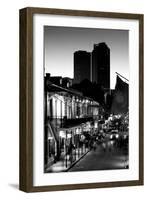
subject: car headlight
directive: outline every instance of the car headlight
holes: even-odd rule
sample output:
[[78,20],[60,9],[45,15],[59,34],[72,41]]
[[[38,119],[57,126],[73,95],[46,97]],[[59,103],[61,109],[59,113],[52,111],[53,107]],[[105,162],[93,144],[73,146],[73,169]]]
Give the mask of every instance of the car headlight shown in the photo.
[[110,139],[114,138],[113,137],[113,135],[110,135]]
[[117,135],[116,133],[116,139],[120,138],[119,137],[118,133]]

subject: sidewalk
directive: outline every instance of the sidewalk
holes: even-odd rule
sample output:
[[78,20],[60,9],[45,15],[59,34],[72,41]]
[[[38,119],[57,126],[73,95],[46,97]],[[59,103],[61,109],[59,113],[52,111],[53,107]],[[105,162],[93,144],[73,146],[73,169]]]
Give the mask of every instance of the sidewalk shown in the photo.
[[63,172],[67,171],[72,167],[78,162],[89,152],[88,147],[85,152],[82,152],[82,150],[78,151],[80,150],[76,149],[75,154],[73,156],[74,160],[71,160],[70,156],[68,155],[65,156],[65,155],[60,156],[62,157],[60,161],[58,161],[46,169],[47,174],[49,172]]
[[75,159],[71,161],[69,155],[66,156],[64,155],[61,160],[55,163],[46,169],[46,172],[69,172],[80,171],[99,170],[103,170],[122,169],[126,169],[128,166],[128,149],[124,148],[121,149],[115,146],[114,145],[113,141],[107,141],[103,143],[98,145],[95,151],[93,150],[89,151],[87,148],[85,153],[80,152],[76,149],[75,155]]

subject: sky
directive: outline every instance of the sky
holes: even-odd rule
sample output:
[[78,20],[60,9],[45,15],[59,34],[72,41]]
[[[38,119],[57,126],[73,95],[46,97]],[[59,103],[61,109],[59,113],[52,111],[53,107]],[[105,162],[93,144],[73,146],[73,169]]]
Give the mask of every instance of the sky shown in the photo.
[[73,78],[74,74],[73,69],[74,69],[73,56],[74,51],[83,50],[90,52],[92,52],[94,44],[97,44],[101,42],[105,42],[110,49],[110,85],[111,89],[115,88],[116,76],[115,72],[117,72],[128,79],[129,79],[129,48],[128,44],[129,34],[127,30],[100,29],[94,28],[86,28],[70,27],[66,27],[44,26],[44,45],[45,73],[49,73],[53,76],[60,76]]

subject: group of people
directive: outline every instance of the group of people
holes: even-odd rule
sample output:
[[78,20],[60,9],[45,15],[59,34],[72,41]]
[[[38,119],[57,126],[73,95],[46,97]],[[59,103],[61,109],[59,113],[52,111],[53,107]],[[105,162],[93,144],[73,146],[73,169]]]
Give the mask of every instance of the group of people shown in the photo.
[[[92,150],[96,151],[97,147],[100,146],[103,150],[104,151],[109,150],[110,152],[115,144],[115,141],[107,141],[106,136],[106,134],[105,133],[100,131],[100,132],[90,137],[86,140],[84,141],[86,141],[85,144],[90,150]],[[67,154],[69,154],[69,156],[76,147],[71,141],[70,144],[69,143]]]
[[105,143],[105,136],[102,134],[100,133],[95,136],[92,136],[89,142],[90,151],[91,150],[97,151],[96,150],[98,145],[103,144],[101,143]]

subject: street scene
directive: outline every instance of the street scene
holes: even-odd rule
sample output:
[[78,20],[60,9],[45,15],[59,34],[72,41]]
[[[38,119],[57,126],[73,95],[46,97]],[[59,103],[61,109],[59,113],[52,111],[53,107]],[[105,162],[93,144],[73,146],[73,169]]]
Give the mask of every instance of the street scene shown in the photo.
[[89,169],[93,170],[97,170],[120,169],[127,169],[128,167],[128,150],[127,143],[122,147],[120,148],[114,145],[115,141],[109,140],[107,142],[100,144],[102,145],[97,145],[93,151],[91,151],[76,164],[70,169],[68,170],[69,172],[80,171],[88,171]]
[[[72,172],[98,170],[110,170],[123,169],[127,170],[129,167],[129,99],[129,80],[124,76],[118,72],[115,72],[114,88],[111,88],[111,76],[110,72],[111,66],[111,49],[106,42],[92,43],[91,51],[76,49],[71,54],[73,59],[72,66],[70,69],[73,73],[72,77],[64,75],[60,72],[55,76],[49,67],[45,72],[44,77],[44,173]],[[47,27],[46,28],[46,33],[53,30]],[[48,35],[47,35],[45,39],[47,45],[47,41]]]

